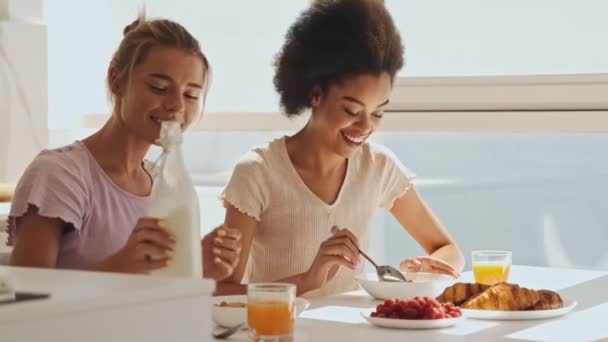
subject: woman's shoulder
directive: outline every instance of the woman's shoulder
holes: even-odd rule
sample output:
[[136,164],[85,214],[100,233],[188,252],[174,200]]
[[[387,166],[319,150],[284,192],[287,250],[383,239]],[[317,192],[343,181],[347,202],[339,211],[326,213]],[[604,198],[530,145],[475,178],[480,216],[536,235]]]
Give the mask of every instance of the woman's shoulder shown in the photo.
[[236,165],[237,168],[243,168],[259,170],[267,170],[271,168],[282,160],[285,147],[285,138],[281,137],[270,141],[261,145],[256,146],[252,148],[240,157]]
[[373,165],[382,166],[388,163],[398,161],[398,159],[393,151],[387,147],[381,144],[369,141],[363,144],[359,152],[359,159],[364,163],[369,163]]
[[77,142],[76,143],[57,148],[44,150],[33,160],[23,174],[17,186],[11,206],[9,225],[9,241],[12,241],[12,237],[15,233],[15,219],[24,215],[30,206],[36,207],[40,216],[59,218],[65,222],[71,224],[78,229],[82,226],[82,220],[90,193],[86,170],[89,162],[84,146]]
[[395,177],[395,174],[399,174],[406,177],[409,183],[416,177],[416,174],[407,166],[403,164],[402,160],[389,148],[380,144],[371,142],[366,144],[365,148],[362,149],[363,160],[362,164],[366,164],[368,168],[372,170],[373,174],[385,179],[390,182],[390,178]]
[[38,172],[57,172],[82,175],[82,171],[89,166],[90,161],[90,157],[84,146],[81,142],[78,141],[71,144],[56,148],[43,150],[34,159],[27,169],[30,170],[34,170]]
[[413,178],[416,175],[406,166],[402,162],[392,150],[384,145],[373,142],[366,142],[359,151],[359,161],[358,165],[361,170],[368,170],[374,174],[378,175],[383,174],[390,173],[391,170],[400,170],[404,173]]
[[261,213],[267,208],[274,187],[279,184],[272,180],[277,178],[277,174],[281,168],[281,158],[284,158],[283,153],[286,154],[284,138],[280,138],[252,148],[242,156],[236,164],[233,170],[229,181],[222,195],[223,200],[236,208],[241,212],[259,221]]

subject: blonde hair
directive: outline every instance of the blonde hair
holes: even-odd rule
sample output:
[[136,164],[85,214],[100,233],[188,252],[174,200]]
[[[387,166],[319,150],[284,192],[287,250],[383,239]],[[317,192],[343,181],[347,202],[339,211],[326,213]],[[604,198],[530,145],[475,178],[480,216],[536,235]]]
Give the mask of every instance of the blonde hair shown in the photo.
[[203,79],[202,104],[201,108],[204,108],[207,93],[211,79],[211,72],[210,65],[197,40],[181,25],[173,21],[165,19],[157,19],[147,20],[144,14],[140,14],[137,19],[123,29],[123,38],[110,63],[110,68],[115,68],[118,73],[112,81],[108,72],[107,84],[109,91],[110,99],[114,98],[112,90],[119,84],[131,78],[134,67],[144,61],[148,51],[151,47],[158,46],[176,48],[192,54],[199,57],[203,64]]

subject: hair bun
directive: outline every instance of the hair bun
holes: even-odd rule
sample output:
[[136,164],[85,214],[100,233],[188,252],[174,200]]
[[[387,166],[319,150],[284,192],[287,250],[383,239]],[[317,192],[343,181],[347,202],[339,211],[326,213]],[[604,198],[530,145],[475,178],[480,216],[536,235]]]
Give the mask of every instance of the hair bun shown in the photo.
[[138,17],[138,18],[128,25],[123,29],[123,36],[127,36],[126,35],[133,30],[143,22],[142,17]]

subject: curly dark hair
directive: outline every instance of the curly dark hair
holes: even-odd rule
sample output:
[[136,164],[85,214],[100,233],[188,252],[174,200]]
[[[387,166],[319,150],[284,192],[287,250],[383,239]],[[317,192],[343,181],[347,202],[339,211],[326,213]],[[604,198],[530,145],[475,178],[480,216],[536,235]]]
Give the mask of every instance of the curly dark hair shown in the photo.
[[288,117],[297,115],[310,106],[311,92],[316,85],[326,91],[329,85],[341,82],[345,77],[367,73],[378,75],[386,71],[392,80],[403,65],[403,55],[404,49],[400,35],[390,14],[381,0],[318,0],[302,13],[288,31],[284,44],[274,61],[275,72],[274,81],[275,88],[279,94],[281,107]]

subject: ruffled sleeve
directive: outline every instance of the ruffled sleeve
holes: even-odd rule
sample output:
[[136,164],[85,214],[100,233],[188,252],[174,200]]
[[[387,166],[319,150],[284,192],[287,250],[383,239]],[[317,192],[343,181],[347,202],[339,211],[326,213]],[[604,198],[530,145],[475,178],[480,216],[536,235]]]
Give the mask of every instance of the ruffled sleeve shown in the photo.
[[415,174],[402,164],[392,151],[385,147],[377,145],[373,147],[373,157],[378,177],[379,187],[380,192],[378,197],[379,201],[378,206],[389,210],[393,207],[395,200],[404,195],[411,187],[415,178]]
[[18,183],[11,205],[8,226],[8,244],[11,245],[19,231],[15,221],[27,212],[29,207],[35,207],[39,216],[60,219],[76,231],[81,229],[86,211],[88,200],[87,189],[80,171],[80,166],[68,160],[64,160],[54,154],[41,154],[31,163]]
[[222,199],[225,204],[229,204],[233,206],[242,213],[253,218],[257,221],[261,221],[261,215],[268,206],[269,196],[269,186],[268,175],[266,171],[267,167],[264,160],[259,157],[255,152],[251,152],[238,162],[234,169],[232,176],[222,195]]

